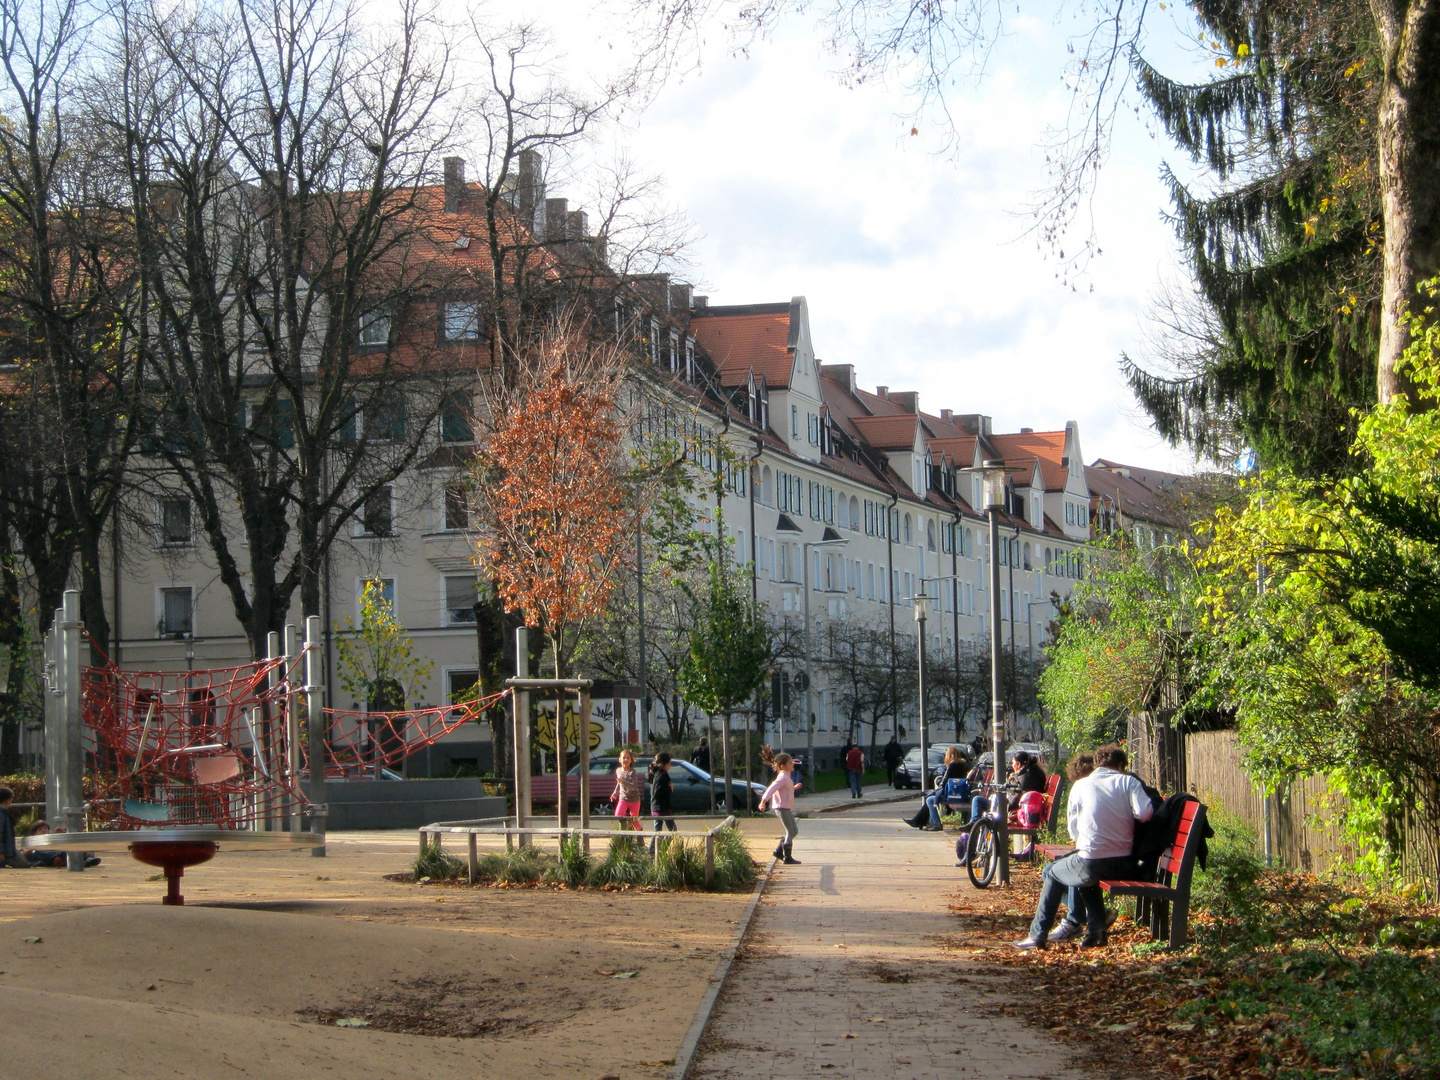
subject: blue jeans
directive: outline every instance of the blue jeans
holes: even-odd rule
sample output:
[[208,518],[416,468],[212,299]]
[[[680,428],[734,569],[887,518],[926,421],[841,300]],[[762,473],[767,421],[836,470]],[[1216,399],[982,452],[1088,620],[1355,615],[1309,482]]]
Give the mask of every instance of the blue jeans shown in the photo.
[[937,827],[941,824],[940,799],[939,794],[937,793],[925,797],[925,805],[929,811],[930,819],[930,826]]
[[862,796],[862,779],[863,773],[859,770],[847,770],[847,777],[850,789],[853,796],[858,798]]
[[976,822],[990,807],[990,798],[983,796],[976,796],[972,798],[970,822]]
[[[1105,931],[1105,910],[1102,892],[1096,882],[1107,879],[1125,879],[1133,873],[1135,863],[1129,857],[1092,860],[1082,858],[1075,852],[1047,865],[1042,876],[1042,892],[1030,930],[1030,938],[1044,941],[1052,927],[1062,900],[1078,904],[1085,914],[1087,935],[1098,936]],[[1072,917],[1079,921],[1078,914],[1072,907]]]

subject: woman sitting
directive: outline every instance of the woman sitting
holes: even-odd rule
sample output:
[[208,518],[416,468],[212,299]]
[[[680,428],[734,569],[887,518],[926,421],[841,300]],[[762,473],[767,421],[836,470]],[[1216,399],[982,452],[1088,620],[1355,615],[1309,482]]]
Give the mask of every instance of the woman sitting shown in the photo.
[[941,831],[941,806],[948,812],[951,801],[961,807],[970,796],[966,775],[968,766],[959,747],[952,745],[945,752],[945,772],[941,775],[937,775],[935,791],[926,796],[920,809],[913,817],[903,819],[912,827],[932,831]]
[[[1015,809],[1021,796],[1031,791],[1043,793],[1046,789],[1047,776],[1036,758],[1027,751],[1016,751],[1011,758],[1012,771],[1004,785],[1008,808]],[[991,807],[991,799],[986,796],[974,796],[971,806],[971,821],[976,820]]]

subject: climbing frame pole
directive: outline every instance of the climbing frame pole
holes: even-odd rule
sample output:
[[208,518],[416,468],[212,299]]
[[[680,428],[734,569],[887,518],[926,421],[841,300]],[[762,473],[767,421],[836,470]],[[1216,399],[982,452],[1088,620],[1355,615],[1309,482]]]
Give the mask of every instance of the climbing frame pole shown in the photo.
[[[81,694],[81,656],[83,624],[80,617],[80,593],[76,590],[66,590],[63,596],[63,621],[60,625],[63,658],[62,669],[62,682],[64,697],[62,807],[67,831],[73,834],[83,832],[86,826],[83,787],[84,767]],[[67,852],[67,869],[72,872],[84,871],[84,851]]]
[[311,829],[316,844],[310,849],[313,857],[324,857],[326,853],[325,843],[328,808],[326,802],[325,764],[326,724],[323,707],[324,679],[322,625],[319,616],[307,616],[305,623],[304,675],[305,679],[304,694],[307,722],[307,738],[310,765],[309,785]]

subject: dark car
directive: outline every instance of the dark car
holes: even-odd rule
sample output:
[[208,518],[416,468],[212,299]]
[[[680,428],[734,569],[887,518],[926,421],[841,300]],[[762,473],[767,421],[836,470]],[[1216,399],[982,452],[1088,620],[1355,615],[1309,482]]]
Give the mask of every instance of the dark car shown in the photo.
[[[673,806],[677,814],[708,814],[710,807],[709,789],[713,785],[717,809],[723,804],[724,777],[714,777],[687,761],[673,760],[670,771],[673,794]],[[763,785],[745,783],[744,779],[732,779],[733,806],[755,809],[765,789]],[[612,777],[619,764],[617,757],[593,758],[590,763],[591,775],[597,777]],[[636,757],[635,768],[643,776],[647,776],[652,757]],[[650,815],[648,783],[642,796],[642,816]],[[597,810],[608,796],[612,786],[606,784],[603,795],[596,803]],[[578,775],[580,768],[577,764],[570,771],[570,775]]]
[[[921,787],[920,748],[915,746],[905,756],[896,769],[893,784],[898,789]],[[932,786],[936,775],[945,772],[944,756],[951,744],[943,743],[929,746],[929,770]],[[966,754],[968,760],[968,748],[962,747]]]

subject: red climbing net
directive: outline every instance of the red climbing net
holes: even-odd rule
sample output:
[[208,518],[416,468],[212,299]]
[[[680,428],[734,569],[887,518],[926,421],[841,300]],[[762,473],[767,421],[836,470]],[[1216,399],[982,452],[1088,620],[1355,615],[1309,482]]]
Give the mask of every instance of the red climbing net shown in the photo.
[[[127,671],[108,663],[82,672],[86,769],[96,775],[90,827],[120,829],[162,825],[206,825],[227,828],[297,828],[308,804],[302,785],[309,769],[303,687],[303,660],[279,658],[234,667],[182,672]],[[324,710],[326,736],[326,778],[362,775],[400,766],[406,758],[498,705],[508,691],[462,704],[389,713]]]

